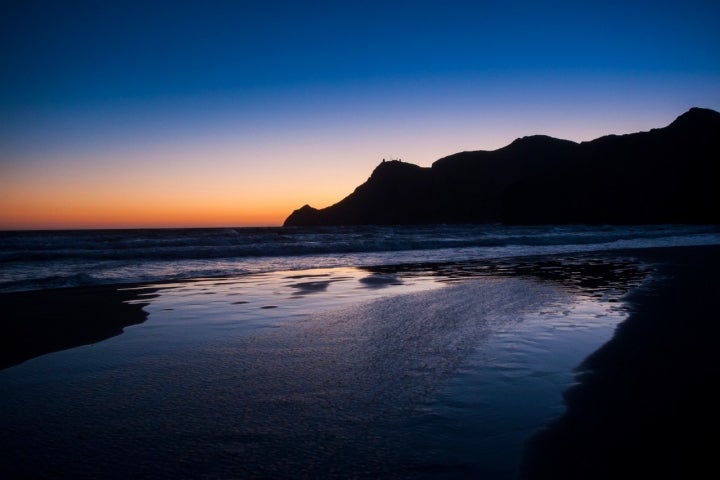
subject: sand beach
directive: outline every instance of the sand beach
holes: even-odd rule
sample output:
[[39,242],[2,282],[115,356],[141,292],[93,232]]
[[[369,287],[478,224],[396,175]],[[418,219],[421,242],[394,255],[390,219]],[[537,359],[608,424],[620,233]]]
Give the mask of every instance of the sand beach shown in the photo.
[[625,478],[674,469],[679,473],[700,472],[711,460],[700,453],[709,444],[716,419],[712,390],[717,323],[711,305],[720,288],[715,271],[720,263],[720,246],[624,250],[462,262],[287,272],[247,277],[8,293],[0,294],[3,313],[2,427],[2,463],[6,478],[118,478],[133,475],[161,478],[591,478]]
[[716,383],[717,375],[717,341],[720,330],[714,305],[720,290],[718,271],[720,252],[719,247],[698,247],[694,248],[654,249],[632,252],[653,265],[652,278],[623,298],[630,311],[629,318],[618,327],[612,339],[590,355],[578,368],[578,384],[565,392],[566,413],[530,439],[521,478],[657,478],[669,475],[678,478],[700,478],[713,469],[713,456],[709,453],[718,423]]

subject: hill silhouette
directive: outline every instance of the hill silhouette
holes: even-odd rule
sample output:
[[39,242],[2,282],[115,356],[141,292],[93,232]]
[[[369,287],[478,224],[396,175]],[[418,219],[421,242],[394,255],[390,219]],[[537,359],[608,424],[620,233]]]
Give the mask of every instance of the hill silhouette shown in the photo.
[[539,135],[520,138],[499,150],[462,152],[436,160],[429,169],[398,161],[385,161],[377,166],[367,181],[341,201],[327,208],[317,209],[306,205],[292,213],[285,221],[284,226],[462,223],[554,224],[563,223],[645,224],[650,223],[720,223],[720,194],[715,165],[720,158],[720,113],[709,109],[692,108],[666,127],[623,135],[611,135],[580,143]]

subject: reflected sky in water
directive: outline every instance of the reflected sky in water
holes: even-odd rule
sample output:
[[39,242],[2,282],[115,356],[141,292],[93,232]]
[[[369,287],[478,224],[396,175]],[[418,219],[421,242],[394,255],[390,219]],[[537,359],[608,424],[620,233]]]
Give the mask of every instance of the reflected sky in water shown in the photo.
[[[42,474],[47,465],[34,460],[39,453],[73,477],[180,476],[303,478],[459,478],[482,475],[486,478],[511,478],[525,438],[550,419],[562,413],[561,392],[573,382],[573,367],[611,336],[615,325],[626,317],[618,296],[644,274],[631,260],[605,257],[574,264],[536,262],[488,265],[407,266],[391,272],[349,268],[285,272],[164,284],[148,301],[149,320],[106,342],[41,357],[0,373],[4,394],[0,402],[4,420],[3,461],[20,472]],[[593,278],[588,269],[598,273],[591,287],[575,280]]]

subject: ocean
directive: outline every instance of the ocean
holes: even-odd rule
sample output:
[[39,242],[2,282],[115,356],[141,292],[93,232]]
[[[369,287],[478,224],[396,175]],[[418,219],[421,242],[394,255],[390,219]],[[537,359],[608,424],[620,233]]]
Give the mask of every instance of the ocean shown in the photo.
[[653,266],[638,260],[626,249],[720,244],[720,229],[715,226],[517,226],[466,226],[285,228],[18,232],[0,232],[0,291],[35,292],[41,303],[44,289],[113,285],[136,296],[130,301],[148,313],[146,320],[108,339],[38,356],[0,371],[0,464],[4,478],[271,478],[514,479],[526,439],[564,411],[563,392],[575,383],[581,361],[611,338],[616,327],[628,317],[623,295],[653,278]]
[[309,228],[240,228],[0,232],[0,292],[89,285],[146,282],[199,278],[211,278],[303,269],[450,262],[536,255],[647,247],[716,244],[720,238],[720,230],[715,226],[534,226],[470,225],[466,226],[380,226]]

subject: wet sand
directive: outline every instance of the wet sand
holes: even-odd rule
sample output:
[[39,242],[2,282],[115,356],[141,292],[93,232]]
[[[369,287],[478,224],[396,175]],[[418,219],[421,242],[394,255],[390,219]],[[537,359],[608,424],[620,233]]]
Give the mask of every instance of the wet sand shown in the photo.
[[715,443],[718,424],[717,365],[717,348],[720,331],[716,304],[720,290],[720,246],[632,251],[635,256],[654,265],[655,272],[650,280],[624,298],[630,309],[630,317],[618,327],[612,340],[588,357],[578,369],[578,384],[565,393],[566,413],[528,441],[520,477],[525,479],[702,478],[717,467],[712,448]]
[[[0,370],[20,364],[30,359],[50,353],[103,341],[123,333],[125,328],[145,322],[148,316],[146,305],[161,293],[187,285],[199,285],[197,280],[149,284],[129,284],[62,288],[33,291],[0,293],[0,311],[4,315],[0,325]],[[616,302],[631,286],[639,283],[646,273],[638,269],[635,259],[626,254],[593,252],[573,255],[526,257],[432,264],[414,264],[368,267],[358,269],[365,272],[359,283],[362,288],[346,288],[331,302],[335,306],[371,300],[384,294],[399,295],[418,289],[425,290],[437,281],[447,283],[481,277],[520,277],[537,279],[579,291],[584,294]],[[335,274],[309,275],[289,275],[284,278],[294,298],[309,298],[326,292],[329,285],[358,280],[339,269]],[[205,293],[212,293],[228,284],[253,285],[256,280],[252,276],[241,279],[203,279]],[[272,288],[254,300],[270,302],[261,309],[274,309]],[[304,308],[295,305],[293,314],[312,312],[315,306],[310,300]],[[279,318],[286,316],[287,310],[274,315]],[[325,297],[318,306],[330,304]],[[232,303],[245,304],[246,299]]]
[[[720,262],[720,246],[621,251],[433,266],[429,269],[449,282],[480,276],[532,277],[627,305],[632,315],[617,330],[613,339],[586,359],[578,372],[578,384],[566,392],[567,412],[529,440],[521,471],[521,478],[645,478],[673,471],[684,477],[693,477],[711,466],[712,457],[704,455],[717,427],[716,399],[711,393],[716,373],[714,352],[719,328],[713,304],[720,290],[717,273]],[[69,289],[0,295],[0,311],[4,312],[0,368],[7,368],[39,355],[99,341],[121,333],[124,327],[145,321],[144,300],[153,297],[156,287],[128,286]],[[401,279],[407,282],[415,274],[428,275],[428,266],[367,268],[370,280],[361,283],[366,292]],[[290,278],[292,292],[309,298],[328,289],[327,279]],[[643,283],[626,296],[627,288]],[[262,311],[283,314],[282,308]],[[254,305],[241,300],[238,306]],[[638,269],[638,261],[647,267]]]
[[0,369],[10,367],[41,355],[101,341],[122,333],[125,327],[144,322],[148,315],[143,309],[144,304],[127,302],[152,295],[153,290],[146,288],[123,288],[116,286],[102,286],[98,287],[56,289],[51,290],[7,293],[0,294],[0,311],[2,315],[0,342]]

